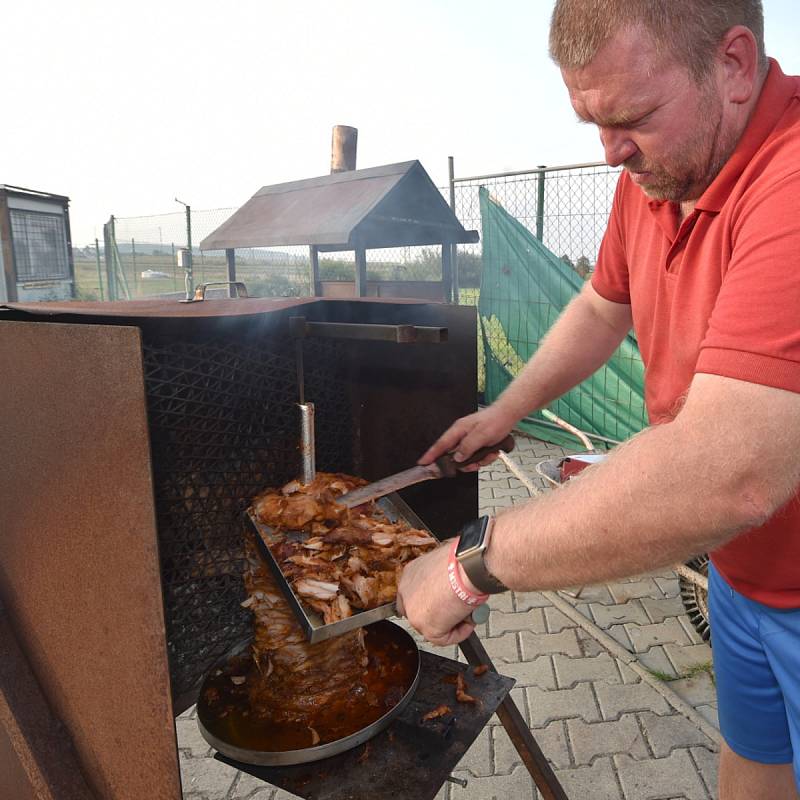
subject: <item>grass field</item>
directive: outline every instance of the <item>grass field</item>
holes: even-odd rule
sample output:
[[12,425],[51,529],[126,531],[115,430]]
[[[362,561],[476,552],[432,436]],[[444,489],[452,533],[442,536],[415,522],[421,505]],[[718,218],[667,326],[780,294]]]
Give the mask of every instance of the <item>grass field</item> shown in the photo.
[[[135,263],[129,254],[125,254],[122,259],[125,278],[131,299],[184,291],[184,274],[169,255],[137,255]],[[245,262],[237,264],[237,278],[245,282],[250,293],[256,296],[286,296],[308,294],[309,289],[307,268],[296,264],[254,264]],[[79,299],[92,300],[101,300],[100,283],[102,279],[102,299],[108,299],[107,277],[104,262],[101,257],[101,274],[99,278],[96,260],[75,260],[76,289]],[[227,280],[227,268],[223,258],[196,258],[194,262],[194,284]],[[141,279],[141,273],[147,270],[162,272],[171,277],[164,279]]]

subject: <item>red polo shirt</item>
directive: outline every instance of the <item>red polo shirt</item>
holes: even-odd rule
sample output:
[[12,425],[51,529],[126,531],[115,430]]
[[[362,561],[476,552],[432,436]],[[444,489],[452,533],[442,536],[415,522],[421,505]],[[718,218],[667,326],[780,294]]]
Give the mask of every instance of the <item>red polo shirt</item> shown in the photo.
[[[631,304],[634,326],[646,371],[645,397],[651,424],[669,421],[677,414],[695,373],[715,374],[800,393],[800,78],[785,76],[773,60],[755,110],[736,150],[687,218],[680,222],[676,203],[650,200],[624,173],[620,178],[592,284],[599,294],[610,301]],[[712,553],[712,559],[724,578],[745,596],[775,607],[800,607],[800,499],[798,495],[761,527],[744,533]]]

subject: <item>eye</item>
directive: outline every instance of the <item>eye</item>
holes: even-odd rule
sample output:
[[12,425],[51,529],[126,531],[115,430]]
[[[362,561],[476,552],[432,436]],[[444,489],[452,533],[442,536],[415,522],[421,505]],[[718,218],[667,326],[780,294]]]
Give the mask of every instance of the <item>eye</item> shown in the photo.
[[636,116],[628,123],[627,127],[634,129],[643,127],[651,121],[658,110],[658,106],[642,114]]

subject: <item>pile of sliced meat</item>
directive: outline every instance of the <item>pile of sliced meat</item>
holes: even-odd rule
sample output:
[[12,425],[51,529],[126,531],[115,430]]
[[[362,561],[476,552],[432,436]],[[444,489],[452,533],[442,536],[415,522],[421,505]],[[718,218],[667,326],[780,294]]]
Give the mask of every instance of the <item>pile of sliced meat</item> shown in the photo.
[[248,596],[244,603],[254,614],[254,636],[252,648],[256,669],[247,682],[251,711],[258,718],[267,718],[279,722],[301,723],[308,726],[312,745],[319,739],[312,723],[321,709],[337,707],[345,703],[349,694],[362,678],[368,662],[362,628],[313,645],[309,644],[288,603],[279,589],[252,539],[246,541],[247,567],[244,578]]
[[326,624],[351,616],[356,611],[369,609],[395,600],[399,577],[406,563],[436,546],[436,541],[428,532],[411,528],[403,521],[391,522],[373,502],[351,509],[336,502],[336,498],[364,484],[363,480],[342,474],[318,473],[314,481],[306,486],[294,480],[279,490],[268,490],[255,499],[253,508],[260,521],[277,533],[301,531],[308,535],[282,538],[269,548],[298,596],[322,615]]

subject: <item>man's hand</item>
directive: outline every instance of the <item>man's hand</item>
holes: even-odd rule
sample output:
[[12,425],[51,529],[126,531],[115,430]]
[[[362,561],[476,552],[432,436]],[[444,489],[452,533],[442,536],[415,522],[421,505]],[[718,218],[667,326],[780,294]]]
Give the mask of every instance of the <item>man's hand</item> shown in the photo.
[[[468,458],[479,448],[498,442],[509,434],[517,420],[510,418],[495,405],[486,408],[457,420],[423,455],[417,462],[422,465],[429,464],[442,455],[454,451],[454,458],[458,463]],[[485,457],[482,461],[463,467],[464,472],[475,471],[495,460],[497,456],[496,452]]]
[[405,566],[401,577],[396,601],[398,612],[407,618],[411,625],[431,643],[440,646],[455,644],[464,640],[473,632],[475,626],[468,620],[474,608],[466,604],[455,595],[449,583],[447,571],[451,542],[446,542],[433,551],[414,560]]

